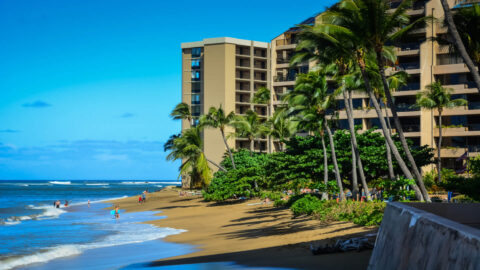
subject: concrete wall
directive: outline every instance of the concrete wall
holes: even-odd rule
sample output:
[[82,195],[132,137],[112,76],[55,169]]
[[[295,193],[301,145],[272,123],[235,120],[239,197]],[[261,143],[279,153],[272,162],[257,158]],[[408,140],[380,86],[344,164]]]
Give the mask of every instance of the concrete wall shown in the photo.
[[457,220],[475,224],[480,218],[480,205],[467,205],[463,213],[455,211],[454,207],[460,207],[456,210],[462,209],[462,205],[452,206],[445,206],[417,204],[389,203],[386,209],[369,265],[368,270],[383,269],[407,269],[411,270],[438,269],[454,269],[469,270],[480,269],[480,230],[473,228],[417,208],[423,208],[447,217],[453,215]]

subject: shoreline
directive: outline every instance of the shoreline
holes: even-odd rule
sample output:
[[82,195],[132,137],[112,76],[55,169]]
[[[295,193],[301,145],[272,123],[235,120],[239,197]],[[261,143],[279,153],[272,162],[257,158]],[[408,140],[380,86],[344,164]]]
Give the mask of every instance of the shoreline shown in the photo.
[[187,230],[182,233],[161,238],[168,242],[192,245],[196,250],[184,255],[157,260],[150,263],[151,266],[166,266],[202,263],[229,262],[244,266],[255,267],[275,267],[299,269],[366,269],[372,251],[338,253],[318,255],[312,255],[310,251],[310,244],[317,245],[334,242],[339,239],[346,239],[371,233],[376,232],[377,228],[362,227],[349,222],[338,222],[323,224],[319,221],[303,217],[293,218],[290,209],[276,208],[271,204],[266,205],[257,199],[224,204],[219,204],[211,202],[204,202],[201,196],[179,196],[178,190],[167,188],[147,195],[147,202],[139,205],[137,196],[111,201],[127,212],[152,211],[162,211],[154,215],[166,218],[145,222],[162,228],[166,227]]

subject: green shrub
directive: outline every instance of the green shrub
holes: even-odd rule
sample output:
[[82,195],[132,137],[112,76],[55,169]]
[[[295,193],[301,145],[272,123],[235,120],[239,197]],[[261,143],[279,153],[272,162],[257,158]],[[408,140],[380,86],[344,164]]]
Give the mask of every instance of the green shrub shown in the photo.
[[322,202],[318,197],[313,196],[309,194],[307,194],[302,198],[297,200],[292,204],[290,208],[294,215],[298,216],[303,214],[310,215],[316,210],[321,208],[323,203]]
[[478,202],[473,199],[465,195],[458,195],[454,197],[452,197],[452,201],[460,203],[473,203]]
[[401,177],[394,181],[388,179],[384,179],[379,183],[379,187],[383,188],[383,197],[386,198],[392,197],[396,201],[401,200],[407,198],[414,198],[415,194],[414,190],[406,188],[412,185],[416,182],[412,179],[408,179]]
[[271,200],[271,201],[275,201],[280,200],[284,197],[283,193],[282,193],[278,191],[263,191],[261,195],[261,199],[265,199],[267,198]]

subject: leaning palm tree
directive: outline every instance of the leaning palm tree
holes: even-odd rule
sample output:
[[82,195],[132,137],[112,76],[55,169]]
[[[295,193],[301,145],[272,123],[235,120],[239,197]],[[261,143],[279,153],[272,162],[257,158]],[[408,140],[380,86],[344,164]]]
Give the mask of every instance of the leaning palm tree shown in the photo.
[[[472,49],[475,51],[474,45],[478,46],[479,42],[479,34],[480,30],[479,26],[480,20],[480,9],[479,5],[474,5],[470,10],[470,7],[460,7],[455,15],[452,14],[447,0],[440,0],[445,16],[445,22],[448,27],[448,32],[455,47],[457,52],[462,58],[464,62],[467,66],[479,91],[480,91],[480,74],[470,56],[475,56],[475,53],[472,53]],[[479,55],[478,47],[476,47],[476,55]],[[457,29],[456,23],[458,23],[459,28]],[[475,64],[479,65],[479,61]]]
[[[409,169],[407,165],[400,155],[397,148],[389,134],[387,128],[383,114],[374,93],[371,81],[371,75],[368,74],[367,65],[370,58],[375,52],[369,43],[365,32],[371,30],[370,28],[373,22],[368,21],[369,14],[366,14],[365,3],[373,4],[365,1],[377,1],[375,0],[343,0],[324,12],[316,19],[319,26],[315,26],[319,33],[317,35],[319,38],[326,39],[334,46],[341,47],[343,52],[347,52],[348,57],[353,58],[360,70],[361,75],[364,82],[364,87],[374,107],[379,119],[383,134],[398,164],[402,171],[408,179],[415,179]],[[421,175],[418,170],[414,173],[421,188],[421,190],[415,183],[411,186],[415,191],[417,199],[430,201],[422,180]],[[409,153],[408,144],[405,151],[413,168],[415,168],[415,162]],[[372,16],[376,14],[377,10],[371,8]]]
[[439,137],[437,146],[438,154],[437,166],[438,174],[438,182],[441,183],[441,156],[442,134],[442,113],[445,108],[451,108],[461,106],[465,106],[467,103],[467,101],[463,99],[451,99],[451,95],[454,90],[449,88],[445,88],[438,82],[434,83],[426,86],[427,90],[417,94],[417,99],[416,106],[426,109],[437,109],[439,117],[438,123],[439,131]]
[[231,150],[226,138],[225,130],[227,126],[231,126],[233,121],[235,120],[235,114],[233,111],[228,114],[227,115],[220,104],[219,108],[211,107],[206,115],[203,115],[200,119],[199,123],[199,127],[207,127],[218,128],[221,133],[223,141],[228,152],[232,165],[233,169],[236,169],[234,158],[232,154]]
[[188,120],[189,123],[192,124],[193,116],[191,112],[190,107],[187,103],[182,103],[184,102],[177,104],[170,114],[171,117],[176,120]]
[[276,151],[284,152],[284,141],[288,138],[292,137],[296,133],[297,129],[298,122],[293,120],[293,118],[288,116],[287,110],[283,108],[278,108],[274,113],[271,118],[267,120],[266,125],[267,123],[267,134],[271,137],[279,141],[278,145],[274,144]]
[[208,165],[208,162],[217,167],[221,170],[225,171],[225,169],[221,166],[208,159],[203,151],[203,141],[200,134],[200,128],[196,127],[183,131],[181,135],[175,135],[170,138],[164,146],[164,150],[171,152],[167,156],[167,160],[182,160],[182,164],[179,168],[180,172],[179,176],[193,176],[189,186],[194,187],[199,184],[204,185],[208,185],[211,179],[211,171]]
[[300,128],[313,132],[321,138],[324,160],[324,184],[328,183],[328,171],[327,156],[324,139],[324,132],[326,129],[330,142],[331,156],[334,167],[334,171],[340,193],[340,198],[345,201],[345,196],[342,183],[335,150],[333,135],[329,126],[327,116],[327,110],[332,109],[335,101],[334,95],[329,95],[328,90],[329,92],[326,76],[318,71],[314,71],[306,74],[300,74],[296,81],[294,90],[285,96],[284,99],[289,105],[289,114],[297,116]]

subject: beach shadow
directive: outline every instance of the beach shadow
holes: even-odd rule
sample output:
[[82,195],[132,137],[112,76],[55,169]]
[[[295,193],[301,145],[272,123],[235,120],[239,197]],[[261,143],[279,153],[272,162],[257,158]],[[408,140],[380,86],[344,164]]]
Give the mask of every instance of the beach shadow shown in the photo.
[[[223,206],[228,205],[235,205],[243,203],[249,201],[247,200],[227,200],[229,201],[217,202],[210,203],[206,206],[209,207]],[[207,202],[207,203],[209,202],[205,201],[203,202]]]
[[201,196],[188,196],[190,197],[186,197],[180,198],[176,200],[172,200],[171,202],[183,202],[195,200],[201,198]]
[[[239,265],[251,267],[271,267],[288,268],[304,270],[317,269],[327,270],[336,269],[345,269],[354,270],[367,268],[369,259],[371,255],[371,250],[356,252],[337,253],[317,255],[312,255],[309,247],[312,242],[304,242],[296,244],[287,245],[236,252],[202,256],[197,256],[186,258],[173,258],[152,262],[147,266],[156,267],[182,265],[205,263],[226,262],[233,262]],[[335,239],[326,239],[325,241],[331,242]],[[346,234],[344,237],[350,237]],[[354,235],[349,236],[354,238]]]
[[172,206],[160,207],[155,210],[165,210],[170,209],[183,208],[198,207],[198,205],[180,205],[176,206],[174,205]]

